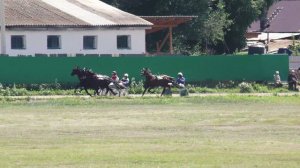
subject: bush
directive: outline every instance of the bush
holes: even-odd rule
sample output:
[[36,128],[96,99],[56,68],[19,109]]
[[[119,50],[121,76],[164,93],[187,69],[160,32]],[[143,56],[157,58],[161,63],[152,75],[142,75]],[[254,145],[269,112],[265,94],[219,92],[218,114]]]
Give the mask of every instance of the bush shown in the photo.
[[231,81],[225,81],[219,82],[216,86],[216,88],[220,89],[225,88],[232,88],[236,87],[238,82],[233,81],[229,80]]
[[254,91],[254,90],[251,84],[249,83],[243,82],[239,84],[240,92],[241,93],[253,93]]
[[143,81],[138,81],[140,82],[135,81],[135,78],[132,78],[131,81],[131,85],[128,91],[129,94],[142,94],[144,90],[144,86],[143,88],[144,84]]
[[29,94],[27,90],[24,88],[16,88],[16,84],[15,86],[14,84],[12,88],[7,87],[5,88],[1,87],[0,90],[0,95],[3,96],[25,96]]
[[186,87],[188,89],[189,93],[196,93],[196,87],[193,85],[188,84]]
[[262,93],[266,93],[270,92],[270,89],[265,85],[258,84],[254,83],[253,85],[252,83],[252,86],[255,92]]

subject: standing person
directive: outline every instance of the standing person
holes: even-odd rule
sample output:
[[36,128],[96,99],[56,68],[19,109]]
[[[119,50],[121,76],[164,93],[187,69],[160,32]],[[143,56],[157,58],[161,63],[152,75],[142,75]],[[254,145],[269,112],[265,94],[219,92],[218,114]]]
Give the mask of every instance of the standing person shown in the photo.
[[118,82],[119,80],[119,78],[116,71],[113,71],[112,73],[112,77],[111,78],[114,82]]
[[126,88],[130,86],[129,85],[130,81],[128,77],[129,76],[126,72],[121,80],[122,85],[126,87]]
[[281,80],[280,76],[279,71],[276,71],[274,75],[274,83],[275,87],[282,87],[283,86]]
[[297,82],[298,80],[294,70],[291,70],[288,76],[288,85],[290,90],[296,90],[297,88]]
[[182,88],[186,87],[185,86],[185,79],[182,72],[179,72],[178,75],[178,79],[177,77],[176,83]]

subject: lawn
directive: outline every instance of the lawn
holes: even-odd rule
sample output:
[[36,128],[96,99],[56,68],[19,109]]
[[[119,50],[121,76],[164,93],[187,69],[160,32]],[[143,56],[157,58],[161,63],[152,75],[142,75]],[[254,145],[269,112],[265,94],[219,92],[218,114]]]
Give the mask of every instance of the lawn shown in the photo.
[[55,168],[126,167],[130,168],[157,167],[210,167],[249,168],[256,167],[267,168],[298,168],[300,164],[300,97],[252,97],[227,96],[223,97],[158,98],[92,98],[88,99],[78,98],[36,101],[27,100],[17,101],[1,99],[0,104],[0,167],[7,168]]

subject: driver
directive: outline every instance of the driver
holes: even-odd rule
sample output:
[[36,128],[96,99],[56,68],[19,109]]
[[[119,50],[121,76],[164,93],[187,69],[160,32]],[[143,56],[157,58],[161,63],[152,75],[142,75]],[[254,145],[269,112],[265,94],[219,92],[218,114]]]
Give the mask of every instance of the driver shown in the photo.
[[126,87],[129,87],[129,83],[130,81],[128,77],[129,76],[126,72],[121,80],[121,84]]
[[119,80],[119,78],[116,71],[113,71],[112,74],[111,78],[114,82],[118,82]]
[[182,72],[180,72],[178,73],[178,77],[176,81],[176,82],[180,87],[184,88],[185,86],[185,79]]

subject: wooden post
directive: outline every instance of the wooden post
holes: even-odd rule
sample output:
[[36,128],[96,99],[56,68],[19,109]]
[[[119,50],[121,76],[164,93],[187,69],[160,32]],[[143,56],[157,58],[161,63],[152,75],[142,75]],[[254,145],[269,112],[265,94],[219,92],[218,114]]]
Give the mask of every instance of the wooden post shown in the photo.
[[167,34],[161,43],[161,40],[159,43],[158,51],[160,52],[167,41],[170,35],[170,33],[167,33]]
[[6,29],[5,24],[5,0],[0,0],[0,13],[1,11],[0,16],[1,14],[0,18],[1,16],[0,20],[1,24],[0,23],[1,27],[1,34],[0,32],[1,38],[1,54],[6,54],[6,45],[5,30]]
[[160,42],[159,41],[157,42],[156,43],[157,55],[160,51]]
[[173,47],[173,34],[172,36],[173,32],[173,27],[170,26],[169,29],[169,51],[171,55],[174,54]]

